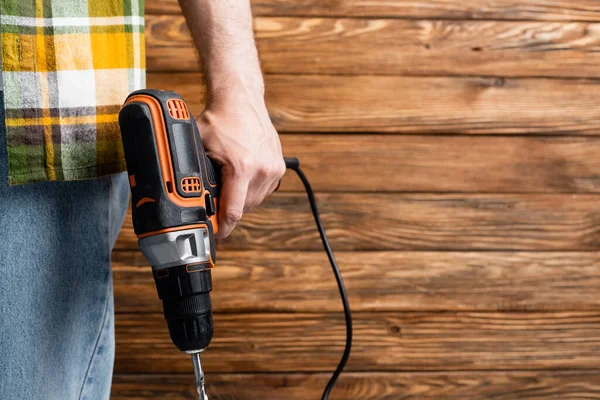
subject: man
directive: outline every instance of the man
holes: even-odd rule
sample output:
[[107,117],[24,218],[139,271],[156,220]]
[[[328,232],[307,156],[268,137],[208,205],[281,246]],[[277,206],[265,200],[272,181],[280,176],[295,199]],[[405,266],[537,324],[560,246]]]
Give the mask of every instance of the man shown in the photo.
[[[110,255],[127,208],[128,190],[125,169],[117,122],[118,110],[129,92],[144,86],[143,0],[1,0],[3,100],[0,139],[0,399],[18,400],[45,399],[105,399],[109,397],[114,351],[113,303]],[[275,188],[285,170],[278,136],[268,117],[263,98],[263,83],[253,36],[249,0],[179,0],[201,57],[207,86],[207,108],[197,120],[208,154],[222,166],[222,195],[219,214],[220,238],[228,236],[245,211],[259,205]]]

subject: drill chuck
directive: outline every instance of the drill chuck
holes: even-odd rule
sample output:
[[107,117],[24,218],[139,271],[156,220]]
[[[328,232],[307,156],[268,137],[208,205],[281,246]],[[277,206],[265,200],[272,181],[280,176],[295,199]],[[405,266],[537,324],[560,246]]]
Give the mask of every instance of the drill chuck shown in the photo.
[[212,288],[211,269],[203,269],[189,274],[189,267],[180,266],[166,269],[155,270],[154,275],[158,293],[163,303],[164,314],[172,341],[182,351],[188,353],[203,350],[208,347],[213,336],[212,305],[210,295]]
[[206,349],[213,335],[212,310],[210,295],[212,284],[210,265],[210,243],[208,230],[204,228],[193,228],[153,235],[139,239],[139,246],[146,258],[153,266],[153,272],[158,294],[163,303],[164,314],[173,343],[182,351],[191,352]]
[[190,297],[181,300],[182,302],[195,303],[189,308],[190,314],[179,314],[175,313],[168,315],[165,307],[165,316],[172,341],[180,350],[187,353],[191,353],[206,349],[209,345],[213,336],[213,324],[210,296],[207,292]]

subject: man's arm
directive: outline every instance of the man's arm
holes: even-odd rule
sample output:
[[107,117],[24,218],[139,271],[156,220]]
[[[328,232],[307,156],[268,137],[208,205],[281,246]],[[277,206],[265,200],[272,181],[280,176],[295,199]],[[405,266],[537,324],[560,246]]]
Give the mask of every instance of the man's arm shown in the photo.
[[229,235],[244,212],[257,206],[274,191],[285,170],[279,138],[269,118],[264,101],[264,85],[253,35],[251,10],[249,0],[178,0],[201,57],[207,88],[207,102],[205,110],[197,120],[208,155],[222,166],[218,238],[223,238]]

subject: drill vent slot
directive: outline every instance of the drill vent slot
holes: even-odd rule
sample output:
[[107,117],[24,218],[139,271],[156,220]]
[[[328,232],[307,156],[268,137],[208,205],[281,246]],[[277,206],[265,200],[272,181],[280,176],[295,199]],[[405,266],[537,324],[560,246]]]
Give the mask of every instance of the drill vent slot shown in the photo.
[[201,185],[201,181],[199,177],[187,177],[182,179],[181,184],[182,189],[184,193],[200,193],[202,188]]
[[183,100],[176,99],[168,100],[167,104],[169,111],[171,117],[175,119],[186,120],[190,118],[189,112],[185,103]]

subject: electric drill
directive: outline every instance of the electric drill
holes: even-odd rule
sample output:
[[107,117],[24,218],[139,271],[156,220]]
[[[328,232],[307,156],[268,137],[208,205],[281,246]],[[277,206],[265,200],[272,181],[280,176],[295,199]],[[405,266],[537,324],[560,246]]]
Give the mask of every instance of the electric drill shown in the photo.
[[[172,341],[182,351],[192,355],[199,399],[207,400],[200,355],[209,345],[213,335],[212,308],[210,294],[212,287],[211,269],[216,261],[214,234],[218,231],[217,214],[219,191],[219,169],[205,154],[199,130],[184,101],[177,93],[148,89],[134,92],[128,97],[119,115],[119,120],[132,197],[132,218],[140,249],[151,265],[158,294],[163,303],[164,314]],[[314,193],[296,158],[285,158],[286,167],[295,171],[303,182],[320,236],[334,273],[344,308],[346,324],[346,345],[341,359],[322,396],[322,400],[326,400],[350,355],[352,339],[352,321],[349,303],[343,281],[320,218]]]
[[119,115],[119,120],[131,191],[133,225],[141,251],[151,265],[158,294],[163,304],[164,314],[172,341],[182,351],[193,355],[200,400],[206,399],[199,353],[208,347],[213,335],[213,325],[210,292],[212,288],[211,270],[216,260],[214,234],[218,231],[217,214],[219,191],[219,170],[205,154],[198,127],[183,99],[177,93],[157,90],[142,90],[131,93]]

